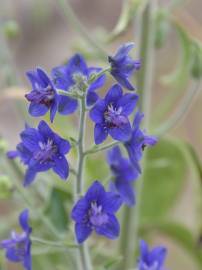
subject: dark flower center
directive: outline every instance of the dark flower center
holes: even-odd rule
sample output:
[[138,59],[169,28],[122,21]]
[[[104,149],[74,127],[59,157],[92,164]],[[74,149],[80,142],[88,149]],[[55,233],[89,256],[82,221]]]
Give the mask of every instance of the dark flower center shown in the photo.
[[55,93],[51,86],[49,85],[45,88],[35,90],[30,93],[26,95],[26,99],[27,97],[28,101],[33,102],[40,104],[44,104],[49,107],[50,107],[54,98]]
[[23,259],[26,254],[26,241],[27,237],[26,233],[19,234],[21,235],[14,233],[16,232],[12,232],[12,242],[14,242],[7,247],[10,248],[14,248],[15,255],[21,259]]
[[48,139],[47,143],[39,142],[39,144],[40,150],[39,150],[35,153],[34,154],[34,158],[40,162],[42,164],[46,163],[47,162],[52,160],[54,155],[57,153],[57,147],[51,139]]
[[105,213],[104,213],[101,205],[97,205],[97,202],[92,202],[91,205],[91,207],[88,214],[89,216],[89,220],[91,224],[91,225],[96,226],[100,226],[107,223],[108,219],[108,215]]
[[118,127],[122,126],[122,125],[127,123],[127,118],[125,116],[121,114],[122,112],[122,107],[116,108],[111,104],[110,104],[107,109],[104,113],[104,117],[107,127],[112,128]]

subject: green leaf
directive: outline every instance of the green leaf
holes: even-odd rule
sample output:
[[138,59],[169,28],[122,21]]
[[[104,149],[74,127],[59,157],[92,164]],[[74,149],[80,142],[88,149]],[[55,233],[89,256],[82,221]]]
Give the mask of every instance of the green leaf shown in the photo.
[[179,88],[183,88],[187,83],[189,78],[190,67],[191,55],[191,45],[190,47],[191,42],[189,37],[186,31],[180,26],[175,24],[180,43],[180,50],[181,56],[177,67],[175,71],[168,75],[165,75],[162,79],[163,82],[173,87]]
[[159,235],[159,232],[167,236],[173,240],[186,251],[187,251],[187,253],[193,257],[200,267],[201,267],[202,263],[202,250],[198,247],[196,238],[189,229],[184,226],[184,225],[173,222],[161,222],[163,223],[150,225],[145,227],[144,230],[151,232],[152,231],[157,231]]
[[48,205],[45,211],[45,212],[50,218],[54,226],[61,232],[61,231],[65,231],[67,229],[68,219],[68,214],[67,214],[65,205],[66,201],[71,195],[67,192],[57,188],[53,188],[51,192],[51,193]]
[[143,196],[140,214],[142,215],[142,220],[148,220],[146,221],[156,220],[166,215],[173,205],[175,204],[176,200],[182,189],[186,173],[186,161],[177,143],[173,141],[164,139],[159,141],[155,147],[148,150],[148,158],[146,163],[147,165],[144,172],[144,179]]
[[123,258],[120,256],[115,257],[117,258],[112,258],[108,259],[106,263],[104,265],[104,269],[108,270],[113,269],[115,268],[113,267],[117,267]]

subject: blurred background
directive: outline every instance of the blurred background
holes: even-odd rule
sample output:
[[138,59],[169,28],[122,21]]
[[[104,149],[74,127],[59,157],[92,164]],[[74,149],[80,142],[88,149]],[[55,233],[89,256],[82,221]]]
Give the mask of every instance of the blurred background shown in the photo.
[[[64,9],[54,0],[1,0],[0,17],[1,30],[0,36],[0,134],[2,140],[0,148],[8,147],[12,150],[19,141],[19,132],[23,129],[25,121],[36,124],[38,119],[33,121],[27,114],[24,94],[31,89],[25,76],[25,72],[39,66],[50,72],[52,68],[64,62],[74,53],[78,51],[84,54],[91,64],[96,64],[104,67],[106,64],[96,50],[94,44],[91,46],[78,29],[71,15],[72,10],[64,15]],[[167,220],[171,219],[187,229],[181,233],[174,227],[171,234],[169,228],[155,231],[150,238],[152,244],[162,243],[168,247],[169,253],[167,261],[167,269],[178,270],[193,270],[202,269],[195,261],[195,249],[202,249],[202,245],[199,240],[202,232],[202,195],[201,191],[202,177],[200,167],[197,172],[184,163],[185,152],[179,150],[180,143],[191,144],[194,149],[189,149],[194,157],[196,167],[200,165],[200,159],[202,159],[202,125],[201,116],[202,90],[193,101],[189,111],[176,128],[168,132],[165,137],[175,137],[175,141],[163,148],[162,156],[166,157],[168,152],[168,165],[160,165],[160,174],[157,169],[153,177],[159,177],[160,191],[162,200],[153,205],[155,211],[164,200],[163,192],[170,192],[170,197],[165,204],[170,202],[170,206],[166,208]],[[179,105],[182,98],[191,85],[191,79],[187,81],[187,78],[179,79],[176,83],[169,82],[170,76],[179,64],[180,58],[182,68],[186,66],[186,44],[181,44],[175,30],[168,25],[163,46],[157,46],[155,53],[155,64],[152,100],[152,113],[151,120],[154,127],[165,121]],[[137,26],[135,16],[122,33],[116,37],[108,40],[108,35],[113,32],[123,8],[125,0],[73,0],[69,3],[77,17],[95,42],[109,54],[114,52],[118,46],[124,42],[137,40]],[[202,18],[201,14],[202,4],[201,0],[174,1],[162,0],[158,4],[165,11],[172,1],[177,3],[169,10],[173,17],[186,31],[191,36],[202,42]],[[1,213],[0,222],[13,214],[13,202],[3,198],[0,202]],[[74,124],[77,118],[72,117],[66,131],[62,131],[63,135],[73,136],[77,134]],[[64,118],[57,117],[56,129],[60,129],[65,122]],[[5,269],[21,269],[10,264]],[[6,170],[0,167],[0,175],[6,174]],[[189,238],[186,232],[191,232],[194,237]],[[158,148],[153,155],[158,158]],[[89,164],[89,171],[93,166],[92,160]],[[64,269],[53,266],[48,269]],[[98,168],[93,174],[99,175]],[[170,184],[163,186],[164,180]],[[183,76],[186,77],[186,72],[181,71]],[[138,51],[133,54],[138,58]],[[43,193],[44,185],[40,186]],[[113,82],[109,80],[108,85]],[[171,147],[177,145],[176,149]],[[1,232],[0,236],[5,237]],[[177,237],[173,237],[176,233]]]

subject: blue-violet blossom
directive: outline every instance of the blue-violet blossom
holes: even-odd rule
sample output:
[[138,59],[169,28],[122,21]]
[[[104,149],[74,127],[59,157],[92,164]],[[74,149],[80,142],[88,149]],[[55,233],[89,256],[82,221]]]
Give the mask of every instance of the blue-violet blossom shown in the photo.
[[26,126],[25,131],[21,132],[20,136],[22,141],[16,146],[16,151],[12,151],[8,152],[8,158],[14,158],[18,156],[24,164],[28,166],[25,176],[24,182],[24,186],[30,185],[33,180],[38,172],[42,172],[51,169],[60,176],[60,178],[65,180],[68,176],[69,172],[69,168],[68,163],[64,155],[70,151],[70,145],[68,141],[62,138],[58,135],[52,131],[45,121],[40,121],[37,129]]
[[120,85],[114,84],[109,90],[104,99],[98,100],[90,112],[90,118],[95,122],[94,135],[94,139],[96,144],[101,144],[107,137],[109,133],[113,139],[120,141],[126,141],[130,139],[132,130],[128,117],[133,111],[136,105],[138,99],[138,95],[134,94],[129,94],[131,93],[124,94]]
[[20,235],[14,231],[11,232],[11,234],[10,239],[4,240],[0,242],[0,248],[5,249],[6,251],[6,256],[9,261],[14,262],[21,262],[26,270],[30,270],[32,269],[31,250],[31,244],[30,235],[32,231],[31,227],[29,225],[29,214],[28,209],[26,209],[20,214],[19,219],[19,223],[23,231]]
[[165,270],[164,265],[165,260],[167,252],[166,248],[162,246],[159,246],[154,248],[150,251],[148,246],[146,242],[143,240],[141,240],[140,243],[140,256],[138,262],[138,270]]
[[121,85],[129,90],[133,90],[135,89],[128,79],[136,70],[139,70],[141,65],[139,60],[134,60],[128,55],[130,50],[134,47],[134,43],[124,43],[118,50],[114,56],[110,56],[109,55],[108,60],[111,66],[111,70],[110,72],[111,74]]
[[75,227],[75,232],[78,243],[84,242],[90,235],[94,231],[99,235],[105,236],[110,239],[114,239],[118,237],[120,229],[118,221],[115,216],[115,212],[118,210],[121,205],[122,201],[119,195],[112,192],[106,192],[102,184],[97,181],[95,181],[88,190],[84,197],[78,200],[72,211],[71,215],[72,219],[76,222]]
[[110,187],[111,191],[117,192],[121,197],[123,201],[124,202],[129,206],[133,206],[135,203],[135,197],[133,184],[135,179],[136,180],[139,174],[130,161],[122,156],[120,148],[117,145],[107,152],[107,159],[114,179],[110,182]]
[[132,127],[132,133],[130,139],[124,143],[124,144],[126,148],[130,159],[132,163],[139,172],[141,172],[139,162],[142,157],[142,154],[145,147],[149,145],[150,146],[152,146],[156,144],[157,142],[157,138],[153,136],[149,136],[145,134],[145,132],[141,130],[140,125],[142,120],[144,116],[144,114],[142,114],[138,111],[135,116],[134,119]]
[[44,70],[40,69],[42,68],[37,68],[36,70],[27,72],[27,76],[30,81],[32,85],[32,91],[25,95],[25,96],[30,103],[29,108],[29,112],[32,116],[36,117],[45,115],[50,109],[50,119],[52,123],[53,121],[56,113],[60,102],[61,102],[61,98],[57,94],[56,89],[53,84],[51,80]]
[[[89,84],[89,80],[93,74],[95,75],[103,69],[92,67],[88,67],[83,56],[79,54],[75,54],[68,62],[67,64],[53,68],[52,73],[53,80],[56,87],[63,90],[72,92],[77,91],[83,91],[87,90],[86,102],[88,106],[92,105],[96,102],[99,97],[95,91],[96,90],[104,85],[106,78],[104,74],[99,77]],[[64,107],[68,109],[71,108],[75,110],[77,106],[77,101],[71,98],[62,96],[63,100],[63,106],[61,103],[64,112],[66,109],[64,111]],[[60,111],[60,105],[59,108]]]

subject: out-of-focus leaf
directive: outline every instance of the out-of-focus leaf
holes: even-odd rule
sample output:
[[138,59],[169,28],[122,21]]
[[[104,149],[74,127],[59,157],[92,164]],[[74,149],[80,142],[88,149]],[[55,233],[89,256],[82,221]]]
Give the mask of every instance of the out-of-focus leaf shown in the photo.
[[186,172],[186,167],[187,167],[185,159],[181,151],[177,146],[177,144],[170,140],[160,140],[154,148],[148,150],[148,158],[146,163],[147,165],[144,172],[144,183],[142,204],[140,213],[141,213],[142,220],[150,222],[152,220],[156,220],[166,215],[173,205],[174,205],[179,194],[182,189]]
[[104,265],[104,269],[108,270],[117,268],[118,265],[122,259],[121,255],[119,258],[118,256],[115,258],[111,258],[106,261]]
[[128,0],[123,2],[123,6],[122,9],[121,14],[117,23],[114,29],[110,35],[109,37],[109,41],[111,42],[125,31],[131,22],[132,21],[139,10],[144,9],[145,5],[147,4],[148,0]]
[[195,40],[193,40],[191,46],[191,52],[192,56],[191,59],[191,74],[193,77],[193,78],[197,79],[201,78],[202,74],[202,46],[199,41]]
[[88,156],[86,160],[86,177],[87,181],[91,181],[98,180],[103,181],[101,180],[106,179],[107,175],[108,167],[106,161],[101,156],[91,155],[93,156]]
[[178,35],[180,43],[180,56],[181,54],[180,60],[175,71],[168,75],[165,75],[162,79],[162,81],[170,86],[178,88],[182,88],[187,84],[189,77],[191,55],[190,38],[187,33],[181,26],[177,25],[176,26],[176,31]]
[[187,143],[185,145],[195,165],[195,168],[197,169],[197,173],[199,176],[202,184],[202,162],[199,158],[199,157],[194,148],[191,144]]
[[200,268],[202,264],[202,250],[198,247],[196,238],[190,230],[184,226],[184,225],[172,222],[161,222],[163,223],[155,224],[150,224],[143,229],[147,232],[152,232],[157,231],[155,232],[164,234],[178,243],[178,245],[182,247],[187,253],[193,257],[198,264]]
[[66,211],[65,204],[67,198],[71,196],[70,194],[57,188],[53,188],[50,197],[49,202],[47,208],[45,212],[50,218],[54,226],[61,232],[61,231],[65,231],[67,229],[68,219],[68,215]]
[[7,199],[11,196],[12,192],[12,189],[13,185],[11,179],[6,175],[0,175],[0,199]]
[[166,38],[167,38],[170,27],[169,19],[169,14],[168,10],[161,8],[163,9],[158,9],[155,15],[155,27],[156,31],[155,36],[155,44],[156,48],[160,48],[165,44]]

